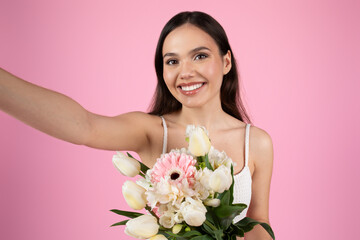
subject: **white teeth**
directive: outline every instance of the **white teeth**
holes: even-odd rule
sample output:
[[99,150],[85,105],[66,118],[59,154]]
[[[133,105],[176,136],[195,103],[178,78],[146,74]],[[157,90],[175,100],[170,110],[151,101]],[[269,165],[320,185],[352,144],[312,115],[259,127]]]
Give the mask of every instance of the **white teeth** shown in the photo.
[[204,84],[202,83],[198,84],[197,84],[189,86],[181,86],[181,89],[184,91],[191,91],[199,88]]

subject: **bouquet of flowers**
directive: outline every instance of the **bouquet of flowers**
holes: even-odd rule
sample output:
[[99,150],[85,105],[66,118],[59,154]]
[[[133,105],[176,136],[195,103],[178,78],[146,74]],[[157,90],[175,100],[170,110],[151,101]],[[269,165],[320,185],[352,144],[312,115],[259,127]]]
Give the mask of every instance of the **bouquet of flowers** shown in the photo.
[[119,151],[113,158],[113,162],[116,168],[125,176],[134,177],[138,175],[142,177],[135,182],[128,180],[123,184],[122,193],[128,205],[135,210],[147,209],[148,214],[112,209],[114,213],[131,218],[111,225],[113,226],[126,225],[125,234],[139,239],[162,240],[170,239],[183,240],[187,239],[196,240],[236,240],[236,236],[243,237],[245,232],[250,231],[255,225],[261,224],[274,240],[274,234],[270,226],[247,217],[234,224],[232,220],[248,206],[244,204],[233,204],[233,162],[224,152],[220,152],[211,145],[207,130],[203,127],[197,127],[193,125],[188,125],[186,131],[186,140],[189,144],[188,148],[174,149],[158,158],[155,165],[150,169],[127,153],[127,156]]

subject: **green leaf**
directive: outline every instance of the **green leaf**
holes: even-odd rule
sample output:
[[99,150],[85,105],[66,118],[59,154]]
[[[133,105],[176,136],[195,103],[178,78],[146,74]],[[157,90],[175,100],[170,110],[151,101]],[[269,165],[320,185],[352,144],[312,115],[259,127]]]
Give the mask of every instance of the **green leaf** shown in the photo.
[[214,231],[215,239],[217,240],[221,240],[224,238],[222,238],[224,234],[223,235],[223,230],[221,229]]
[[234,225],[240,228],[245,232],[247,232],[253,229],[253,227],[259,224],[268,232],[271,237],[275,240],[275,236],[271,227],[266,223],[262,223],[248,217],[245,217]]
[[130,218],[134,218],[139,217],[139,216],[144,215],[144,214],[136,212],[124,211],[116,209],[111,209],[113,210],[109,210],[119,215],[125,216]]
[[200,236],[202,235],[202,233],[198,231],[194,230],[187,232],[181,236],[183,237],[187,237]]
[[214,211],[218,218],[227,218],[232,216],[234,217],[241,213],[247,206],[246,204],[237,204],[233,205],[221,205],[218,207],[214,209]]
[[230,202],[230,191],[226,190],[228,191],[224,191],[221,195],[220,198],[221,196],[220,201],[220,205],[228,205],[232,204]]
[[163,235],[168,239],[184,240],[188,240],[188,238],[183,238],[185,237],[178,235],[180,234],[175,234],[170,231],[166,231],[160,230],[158,233],[158,234],[162,234]]
[[150,167],[148,167],[140,161],[135,158],[128,152],[127,151],[127,155],[132,158],[136,160],[140,163],[140,169],[143,174],[147,174],[146,173],[149,168]]
[[215,208],[215,212],[216,216],[220,219],[220,223],[223,229],[226,230],[229,228],[232,223],[233,219],[243,211],[247,206],[244,204],[238,204],[234,205],[221,205],[217,208]]
[[214,233],[214,229],[211,228],[211,227],[204,223],[205,224],[201,225],[201,227],[204,231],[205,232],[211,235],[211,236],[215,236]]
[[242,237],[244,237],[244,231],[240,228],[235,225],[232,225],[233,229],[233,231],[232,232],[236,235]]
[[212,171],[214,171],[214,169],[212,167],[210,162],[209,161],[209,154],[207,154],[209,153],[205,154],[205,166]]
[[215,225],[216,228],[220,228],[220,221],[215,214],[213,208],[211,207],[205,207],[207,208],[206,217],[207,221],[208,221],[214,225]]
[[208,154],[208,152],[205,156],[205,163],[207,168],[213,171],[214,171],[214,170],[209,161]]
[[213,238],[211,236],[207,235],[203,235],[201,236],[197,236],[193,238],[190,239],[192,240],[213,240]]
[[233,197],[234,199],[233,195],[234,181],[234,172],[232,163],[231,165],[231,169],[232,183],[229,189],[230,195],[230,199],[229,201],[231,205],[233,202]]
[[266,223],[260,223],[261,226],[268,232],[271,237],[275,240],[275,236],[273,231],[271,227]]
[[169,236],[176,237],[176,238],[181,237],[180,235],[172,233],[171,231],[166,231],[165,233],[169,235]]
[[123,220],[125,221],[118,222],[110,226],[110,227],[122,225],[124,225],[130,220]]

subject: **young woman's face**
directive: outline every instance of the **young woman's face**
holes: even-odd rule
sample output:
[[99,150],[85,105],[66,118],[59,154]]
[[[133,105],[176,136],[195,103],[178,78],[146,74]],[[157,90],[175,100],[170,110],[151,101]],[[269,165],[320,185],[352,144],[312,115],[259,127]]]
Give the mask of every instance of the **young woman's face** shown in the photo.
[[222,83],[223,75],[227,74],[231,68],[231,59],[230,50],[226,55],[221,56],[217,45],[210,35],[199,28],[191,24],[185,24],[170,32],[165,39],[162,50],[163,54],[163,76],[166,84],[169,90],[176,99],[185,106],[190,107],[200,107],[207,103],[218,101],[220,102],[220,90]]

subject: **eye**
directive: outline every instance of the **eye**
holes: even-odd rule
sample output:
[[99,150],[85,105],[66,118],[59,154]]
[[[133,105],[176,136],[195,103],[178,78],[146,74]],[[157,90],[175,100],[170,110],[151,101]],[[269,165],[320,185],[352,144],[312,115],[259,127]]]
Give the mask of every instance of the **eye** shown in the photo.
[[168,65],[172,65],[177,64],[177,60],[173,59],[169,59],[171,60],[167,60],[166,63]]
[[195,56],[195,60],[204,59],[208,57],[208,55],[204,54],[200,53],[202,54],[199,54]]

